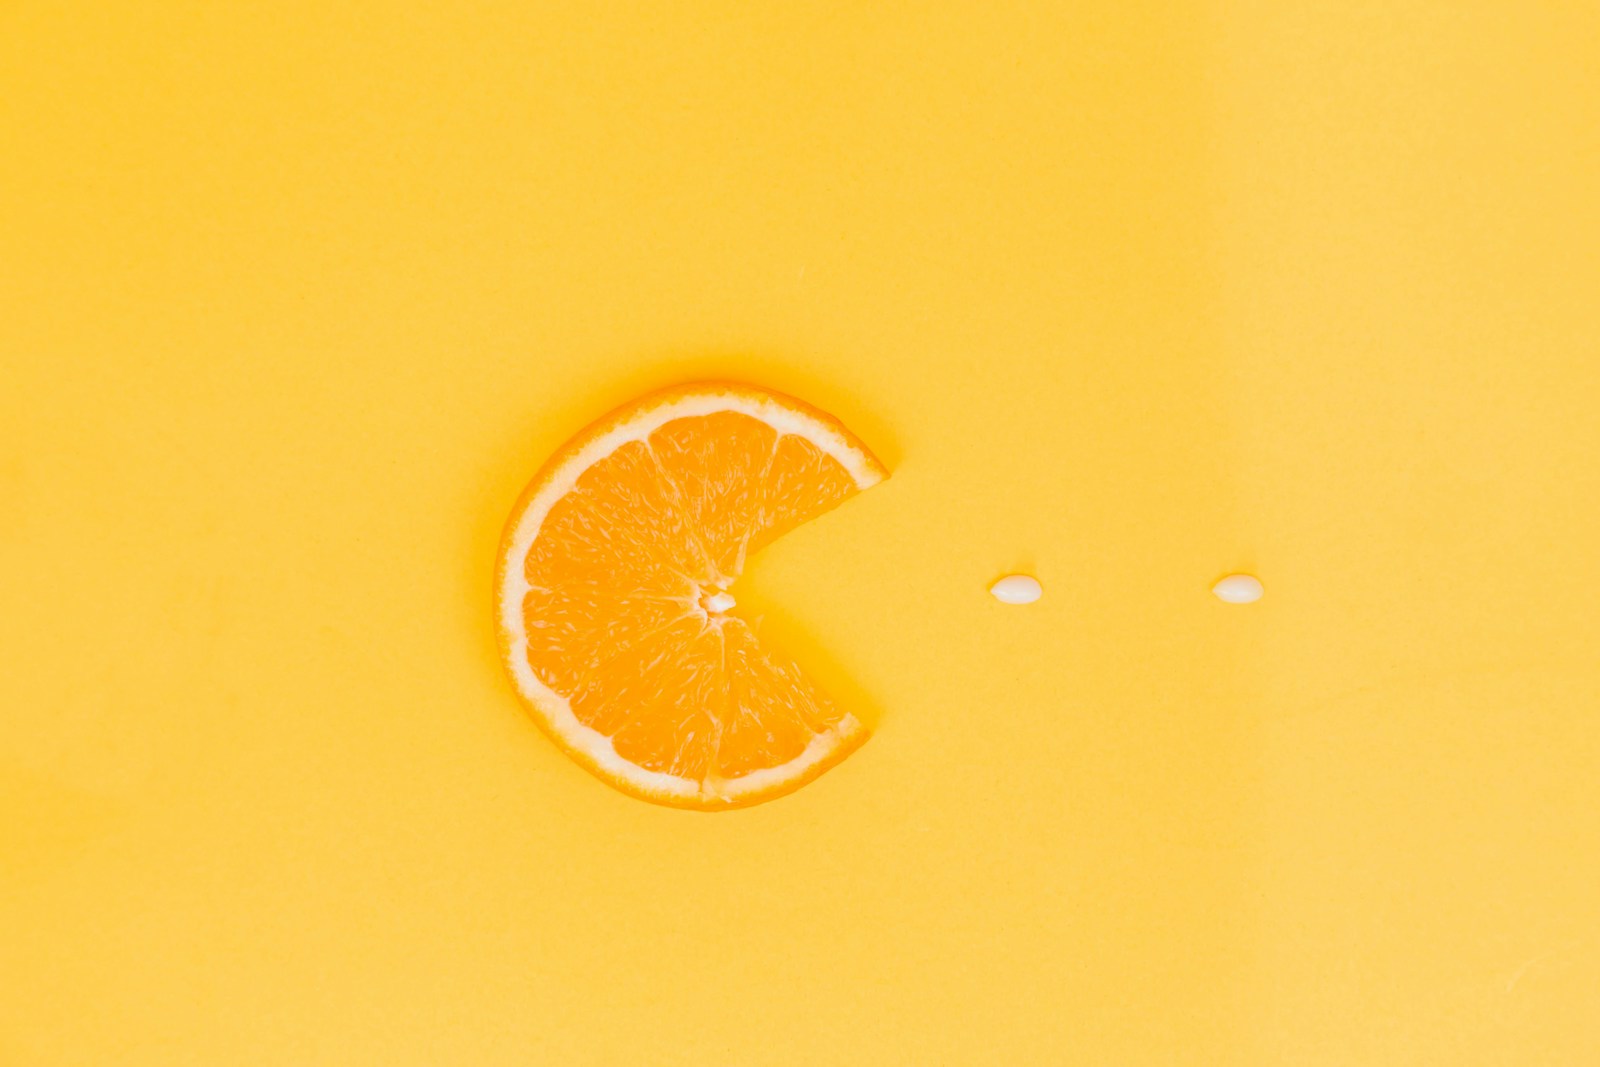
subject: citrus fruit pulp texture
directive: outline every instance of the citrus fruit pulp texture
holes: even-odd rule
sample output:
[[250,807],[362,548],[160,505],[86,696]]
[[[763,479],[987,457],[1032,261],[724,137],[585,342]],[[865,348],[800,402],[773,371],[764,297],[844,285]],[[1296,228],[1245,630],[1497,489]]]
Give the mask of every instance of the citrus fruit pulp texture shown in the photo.
[[840,709],[781,651],[762,641],[747,621],[732,613],[732,588],[750,553],[887,476],[871,452],[835,419],[790,397],[747,386],[710,382],[663,391],[627,405],[578,434],[547,463],[514,509],[501,548],[497,587],[501,648],[513,683],[543,729],[578,762],[613,786],[640,797],[673,806],[714,809],[748,805],[791,791],[834,765],[866,739],[865,726]]

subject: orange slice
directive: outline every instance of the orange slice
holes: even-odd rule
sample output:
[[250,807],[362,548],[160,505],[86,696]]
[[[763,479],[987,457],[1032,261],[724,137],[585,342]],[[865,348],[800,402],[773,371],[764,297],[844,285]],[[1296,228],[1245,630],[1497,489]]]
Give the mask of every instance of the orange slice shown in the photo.
[[764,642],[736,612],[735,584],[751,552],[887,477],[885,467],[838,420],[787,395],[730,383],[703,383],[661,391],[626,405],[582,431],[553,456],[525,490],[506,525],[497,566],[497,617],[502,656],[517,691],[545,732],[582,766],[623,792],[670,806],[713,810],[749,805],[792,791],[841,761],[868,737],[862,722],[842,711],[783,653]]

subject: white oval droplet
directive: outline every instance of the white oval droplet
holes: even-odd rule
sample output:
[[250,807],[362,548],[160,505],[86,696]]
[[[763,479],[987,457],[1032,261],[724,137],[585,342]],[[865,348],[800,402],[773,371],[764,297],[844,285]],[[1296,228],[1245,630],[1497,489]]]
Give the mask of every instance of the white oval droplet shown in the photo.
[[1223,578],[1213,586],[1213,593],[1221,600],[1228,603],[1239,604],[1253,603],[1263,597],[1264,589],[1262,582],[1251,574],[1233,574]]
[[1007,604],[1025,604],[1037,601],[1042,595],[1042,586],[1033,576],[1019,574],[1013,574],[1002,577],[990,587],[991,594],[998,600]]

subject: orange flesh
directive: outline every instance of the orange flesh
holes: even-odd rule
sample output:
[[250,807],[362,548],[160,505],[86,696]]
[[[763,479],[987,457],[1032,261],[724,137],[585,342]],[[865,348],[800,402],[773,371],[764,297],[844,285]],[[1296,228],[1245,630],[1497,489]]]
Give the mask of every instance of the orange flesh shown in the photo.
[[779,433],[757,418],[728,411],[669,420],[644,439],[626,442],[585,470],[546,516],[525,560],[524,574],[531,587],[523,602],[528,664],[543,683],[568,700],[576,720],[610,738],[618,755],[641,768],[703,783],[712,797],[718,783],[790,762],[846,716],[791,661],[762,643],[742,619],[705,608],[705,597],[730,587],[752,552],[798,525],[838,505],[859,490],[845,467],[803,437]]

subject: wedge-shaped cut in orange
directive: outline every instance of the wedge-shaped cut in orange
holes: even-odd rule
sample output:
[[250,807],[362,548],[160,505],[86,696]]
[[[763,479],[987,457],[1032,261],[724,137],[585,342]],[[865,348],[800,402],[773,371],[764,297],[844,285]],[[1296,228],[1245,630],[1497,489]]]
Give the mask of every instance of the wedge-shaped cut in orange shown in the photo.
[[580,764],[621,791],[665,805],[712,810],[749,805],[792,791],[839,762],[867,738],[863,724],[839,708],[782,652],[762,642],[736,610],[735,584],[751,552],[887,477],[881,462],[834,418],[788,396],[739,384],[704,383],[661,391],[625,406],[583,431],[552,457],[523,494],[507,523],[497,569],[497,615],[502,654],[515,687],[541,727]]

